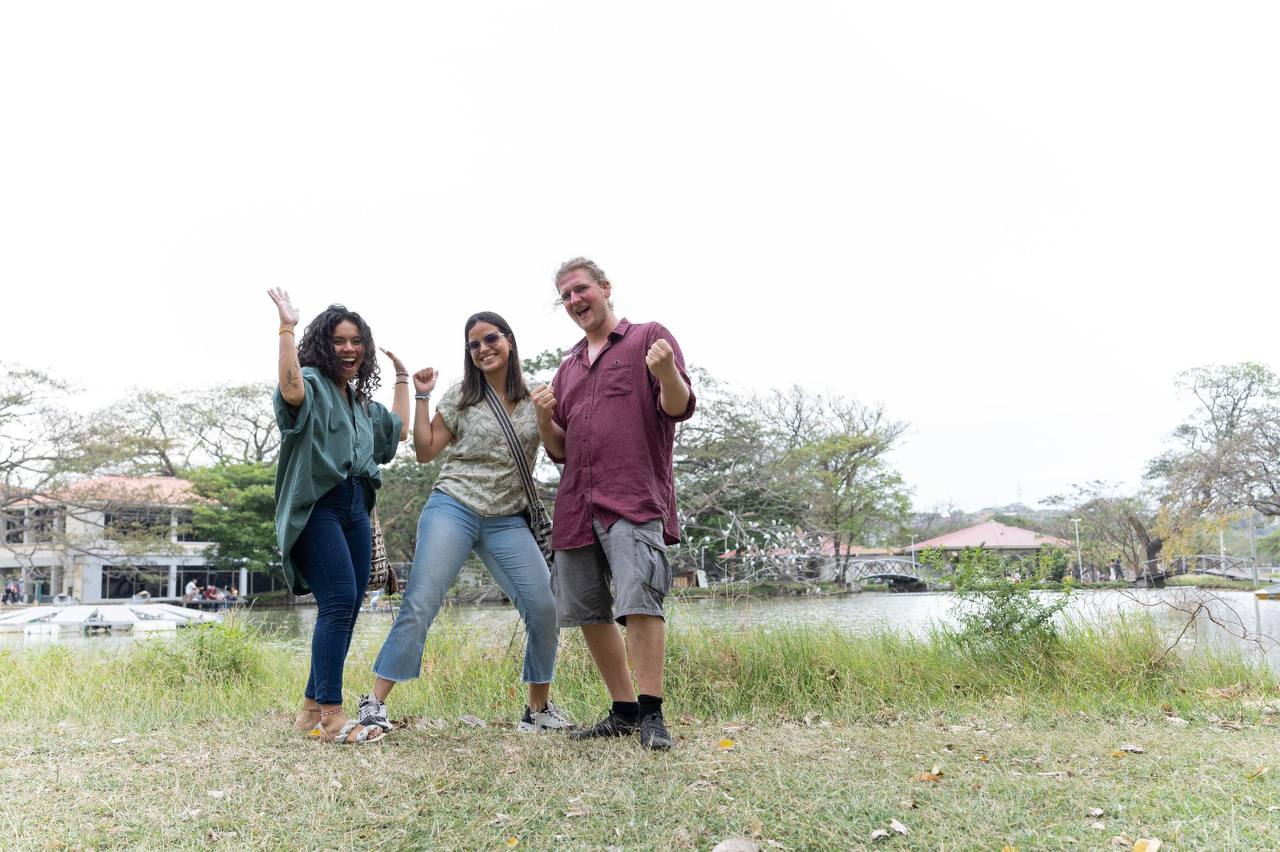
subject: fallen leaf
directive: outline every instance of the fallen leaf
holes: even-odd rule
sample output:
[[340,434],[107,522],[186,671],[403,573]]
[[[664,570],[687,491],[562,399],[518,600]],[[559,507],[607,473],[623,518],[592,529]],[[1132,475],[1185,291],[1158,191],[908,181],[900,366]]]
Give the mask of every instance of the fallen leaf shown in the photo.
[[934,773],[924,772],[926,773],[919,773],[913,777],[913,781],[922,782],[939,783],[941,780],[941,775]]
[[516,847],[519,843],[519,839],[513,835],[512,837],[508,838],[505,844],[508,848],[512,848]]
[[905,825],[894,818],[890,823],[890,828],[894,831],[901,835],[906,836],[910,834],[910,829]]
[[573,818],[582,817],[587,815],[587,811],[583,809],[573,809],[565,812],[564,816],[567,818]]
[[1138,754],[1145,753],[1145,749],[1138,745],[1130,743],[1124,743],[1119,746],[1119,750],[1123,752]]
[[120,737],[109,740],[111,744],[121,744],[127,742],[127,737]]
[[488,723],[471,714],[467,714],[459,717],[460,721],[467,725],[475,727],[484,727]]
[[869,839],[873,842],[885,839],[890,837],[890,832],[885,829],[875,829],[870,834]]
[[712,848],[712,852],[759,852],[759,845],[749,838],[741,837],[732,837],[722,841]]
[[1111,838],[1110,844],[1114,846],[1118,846],[1127,848],[1132,846],[1133,842],[1127,835],[1121,834]]
[[759,820],[753,820],[751,823],[749,833],[752,837],[758,838],[762,835],[764,828],[762,822]]
[[1018,852],[1017,847],[1011,845],[1007,845],[1001,848],[1001,852]]
[[1269,767],[1261,765],[1258,765],[1252,773],[1248,776],[1248,780],[1252,781],[1262,777],[1269,772]]
[[219,790],[207,790],[206,793],[212,798],[216,799],[220,799],[224,798],[226,794],[225,791]]
[[1066,777],[1067,772],[1059,771],[1045,771],[1036,773],[1038,776],[1045,777],[1059,778]]
[[1096,807],[1090,808],[1087,812],[1088,817],[1097,818],[1104,816],[1104,810],[1101,808]]
[[1093,822],[1091,827],[1097,830],[1106,830],[1106,824],[1100,821]]
[[913,809],[917,808],[917,804],[914,799],[907,799],[900,802],[900,806],[906,809]]
[[1133,848],[1133,852],[1158,852],[1162,846],[1162,842],[1157,838],[1141,838],[1134,843]]
[[983,753],[979,753],[974,756],[977,761],[984,763],[989,763],[989,756]]
[[734,748],[737,743],[733,740],[728,738],[724,738],[719,741],[719,747],[726,750]]
[[941,764],[935,764],[930,768],[930,773],[940,776],[943,774],[943,769]]
[[1183,718],[1175,716],[1166,716],[1166,721],[1170,724],[1176,727],[1185,727],[1189,725],[1189,722]]

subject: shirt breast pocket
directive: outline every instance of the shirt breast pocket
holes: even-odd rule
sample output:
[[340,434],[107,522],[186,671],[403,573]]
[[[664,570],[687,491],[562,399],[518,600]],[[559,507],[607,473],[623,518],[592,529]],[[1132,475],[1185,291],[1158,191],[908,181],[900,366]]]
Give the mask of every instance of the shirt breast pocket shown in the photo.
[[604,397],[616,397],[628,395],[632,392],[634,384],[632,364],[613,362],[604,371],[601,380],[601,392]]

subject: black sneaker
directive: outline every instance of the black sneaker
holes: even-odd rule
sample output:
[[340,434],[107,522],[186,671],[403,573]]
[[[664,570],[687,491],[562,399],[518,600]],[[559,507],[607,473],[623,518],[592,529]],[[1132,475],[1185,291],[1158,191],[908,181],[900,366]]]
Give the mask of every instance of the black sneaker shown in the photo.
[[673,748],[675,743],[666,728],[661,712],[654,712],[644,717],[639,726],[640,736],[640,742],[643,747],[653,750],[668,750]]
[[571,731],[568,735],[570,739],[581,740],[602,737],[617,737],[628,736],[635,733],[638,727],[636,722],[619,717],[612,712],[590,727]]

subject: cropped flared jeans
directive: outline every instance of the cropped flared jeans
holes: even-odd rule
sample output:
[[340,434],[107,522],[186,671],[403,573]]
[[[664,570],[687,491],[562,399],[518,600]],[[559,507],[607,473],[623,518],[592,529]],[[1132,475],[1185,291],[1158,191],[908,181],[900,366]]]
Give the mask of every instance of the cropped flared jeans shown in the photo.
[[432,493],[419,518],[413,566],[395,622],[372,668],[378,677],[397,682],[420,677],[426,634],[469,553],[474,551],[515,606],[526,626],[526,640],[522,678],[525,683],[548,683],[553,679],[559,633],[547,566],[523,515],[489,517],[479,515],[438,489]]

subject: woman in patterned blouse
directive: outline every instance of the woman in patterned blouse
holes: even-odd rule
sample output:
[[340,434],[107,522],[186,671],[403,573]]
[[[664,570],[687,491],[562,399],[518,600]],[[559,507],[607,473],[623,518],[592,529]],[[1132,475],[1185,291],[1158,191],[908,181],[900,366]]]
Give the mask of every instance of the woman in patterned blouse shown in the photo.
[[434,368],[421,369],[413,377],[416,392],[413,436],[417,462],[427,463],[444,451],[444,462],[418,523],[414,561],[398,616],[374,664],[375,681],[372,693],[361,699],[360,722],[390,729],[384,702],[396,683],[420,676],[425,638],[448,590],[470,552],[478,556],[520,613],[527,631],[522,680],[528,684],[528,702],[518,730],[564,730],[573,726],[549,697],[558,644],[556,611],[546,562],[531,532],[526,514],[530,508],[512,450],[494,413],[485,402],[486,385],[493,390],[506,410],[530,470],[534,469],[539,443],[534,408],[522,375],[516,340],[506,320],[493,312],[472,315],[465,324],[464,379],[443,394],[432,418],[428,403],[439,376]]

